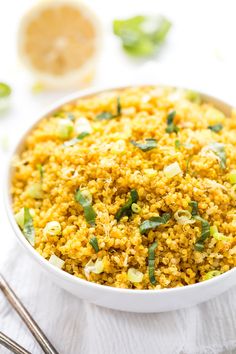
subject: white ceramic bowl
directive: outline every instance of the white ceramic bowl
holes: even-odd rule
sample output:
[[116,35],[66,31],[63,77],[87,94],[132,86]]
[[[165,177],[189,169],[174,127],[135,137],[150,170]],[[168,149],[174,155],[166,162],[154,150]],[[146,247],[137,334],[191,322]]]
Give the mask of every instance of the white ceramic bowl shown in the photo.
[[[76,296],[98,305],[118,310],[148,313],[169,311],[198,304],[218,295],[236,284],[236,267],[225,273],[210,280],[184,287],[158,290],[136,290],[115,288],[97,284],[73,276],[53,266],[41,256],[35,250],[24,237],[15,221],[11,206],[10,185],[12,170],[10,162],[9,163],[6,184],[4,188],[6,192],[6,207],[8,216],[13,229],[18,240],[25,250],[38,264],[53,281]],[[78,94],[74,94],[55,104],[37,119],[35,125],[45,116],[58,110],[60,106],[66,103],[71,102],[80,97],[83,97],[105,91],[103,88],[98,90],[86,90]],[[217,107],[227,114],[231,111],[232,107],[226,103],[208,95],[202,94],[202,98],[213,103]],[[23,148],[23,143],[26,135],[32,130],[34,126],[29,128],[23,137],[18,143],[14,151],[13,156]]]

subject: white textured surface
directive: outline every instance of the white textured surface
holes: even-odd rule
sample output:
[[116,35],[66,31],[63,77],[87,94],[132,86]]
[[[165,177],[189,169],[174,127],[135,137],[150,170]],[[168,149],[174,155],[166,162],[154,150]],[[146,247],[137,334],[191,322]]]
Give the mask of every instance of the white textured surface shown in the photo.
[[[147,315],[123,313],[100,308],[78,299],[60,289],[49,281],[15,243],[13,235],[4,213],[3,202],[0,197],[0,220],[1,226],[0,269],[29,310],[58,349],[61,354],[141,354],[145,353],[172,354],[236,354],[236,288],[206,303],[193,308],[162,314],[151,314]],[[236,58],[236,47],[233,43],[236,31],[235,0],[221,1],[200,0],[196,2],[187,0],[128,0],[124,1],[90,0],[89,3],[96,8],[103,21],[106,35],[104,48],[97,83],[108,84],[128,82],[129,78],[190,86],[219,96],[231,102],[236,102],[235,84],[236,80],[235,64]],[[10,1],[0,2],[0,41],[1,45],[0,70],[0,80],[7,80],[14,88],[12,108],[8,115],[0,120],[0,137],[7,135],[12,145],[29,123],[33,122],[35,116],[49,103],[62,96],[64,92],[34,96],[30,92],[30,80],[27,74],[17,67],[14,42],[19,16],[33,0]],[[117,41],[110,33],[110,22],[113,18],[143,12],[160,12],[167,15],[172,20],[174,25],[167,44],[156,61],[140,69],[142,63],[128,59],[122,54]],[[0,293],[0,330],[7,334],[27,348],[33,354],[42,353],[28,331]],[[8,155],[0,151],[0,185]],[[0,354],[9,353],[0,347]]]
[[[149,353],[172,354],[214,354],[223,353],[232,354],[236,352],[236,288],[208,302],[192,308],[160,314],[136,314],[114,311],[99,307],[78,299],[55,286],[47,278],[16,245],[11,254],[11,259],[3,268],[3,272],[10,281],[10,283],[36,320],[57,348],[60,354],[128,354],[132,353],[139,354]],[[38,354],[42,353],[28,331],[5,300],[0,295],[0,329],[27,348],[32,354]],[[0,348],[0,354],[8,353]]]

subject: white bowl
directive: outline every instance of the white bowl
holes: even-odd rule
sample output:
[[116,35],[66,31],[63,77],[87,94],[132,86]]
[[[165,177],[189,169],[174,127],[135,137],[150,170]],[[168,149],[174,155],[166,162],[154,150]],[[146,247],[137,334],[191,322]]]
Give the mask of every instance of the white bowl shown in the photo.
[[[169,311],[178,309],[198,304],[218,295],[236,284],[236,267],[225,273],[210,280],[195,284],[183,287],[157,290],[136,290],[115,288],[97,284],[78,278],[55,267],[42,257],[29,243],[23,235],[15,221],[11,206],[10,185],[12,170],[10,161],[5,186],[5,198],[7,213],[12,227],[19,242],[32,259],[34,259],[50,278],[61,287],[78,297],[98,305],[118,310],[135,312],[150,313]],[[25,137],[41,119],[51,113],[57,111],[59,107],[66,103],[71,102],[80,97],[83,97],[106,91],[105,89],[89,90],[74,94],[56,103],[36,120],[36,124],[28,129],[22,139],[18,142],[13,154],[14,155],[23,149],[23,144]],[[232,106],[216,98],[201,93],[202,98],[213,103],[217,107],[227,114],[231,112]],[[106,90],[120,89],[116,87]]]

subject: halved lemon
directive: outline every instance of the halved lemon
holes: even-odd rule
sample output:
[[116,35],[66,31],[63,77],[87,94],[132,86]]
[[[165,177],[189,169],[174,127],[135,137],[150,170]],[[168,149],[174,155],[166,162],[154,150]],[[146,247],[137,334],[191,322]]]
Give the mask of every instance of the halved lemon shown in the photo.
[[47,0],[37,4],[28,11],[23,17],[20,25],[18,41],[20,58],[24,65],[36,75],[38,81],[47,87],[57,88],[80,87],[84,87],[92,80],[94,75],[99,52],[101,47],[101,26],[96,16],[85,4],[80,1],[70,0]]

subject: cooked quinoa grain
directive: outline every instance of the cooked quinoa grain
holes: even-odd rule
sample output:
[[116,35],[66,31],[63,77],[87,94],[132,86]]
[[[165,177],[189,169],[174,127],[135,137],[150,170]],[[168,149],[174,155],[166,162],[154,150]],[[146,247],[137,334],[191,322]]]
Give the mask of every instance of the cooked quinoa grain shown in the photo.
[[[196,283],[218,275],[236,266],[236,176],[236,121],[234,113],[231,118],[208,103],[189,99],[186,91],[159,87],[134,87],[122,90],[112,91],[80,99],[65,105],[52,115],[43,119],[27,136],[23,152],[14,161],[14,171],[12,183],[13,208],[23,232],[30,239],[34,238],[34,248],[48,261],[54,254],[65,271],[77,277],[101,284],[123,288],[154,289],[178,287]],[[28,225],[24,225],[24,212],[28,215]],[[150,248],[154,243],[156,246],[150,259]],[[35,185],[40,192],[40,199],[35,191]],[[220,129],[212,128],[220,124]]]

